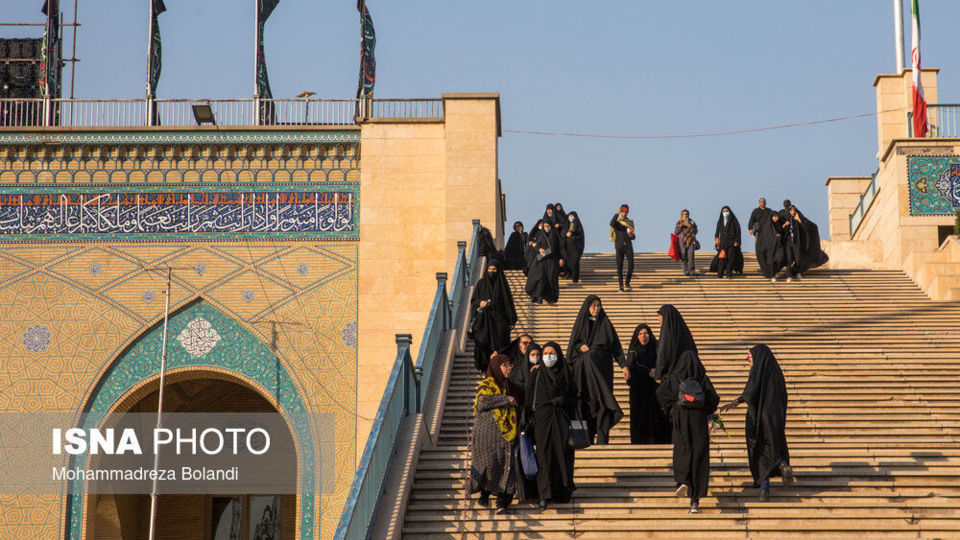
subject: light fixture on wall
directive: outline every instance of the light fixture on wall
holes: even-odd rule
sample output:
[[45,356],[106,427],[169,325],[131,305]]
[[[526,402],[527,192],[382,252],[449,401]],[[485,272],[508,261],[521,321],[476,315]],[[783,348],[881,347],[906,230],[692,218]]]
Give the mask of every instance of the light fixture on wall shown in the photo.
[[207,104],[196,104],[192,105],[192,109],[195,120],[198,126],[208,123],[216,126],[216,120],[210,104],[206,103]]

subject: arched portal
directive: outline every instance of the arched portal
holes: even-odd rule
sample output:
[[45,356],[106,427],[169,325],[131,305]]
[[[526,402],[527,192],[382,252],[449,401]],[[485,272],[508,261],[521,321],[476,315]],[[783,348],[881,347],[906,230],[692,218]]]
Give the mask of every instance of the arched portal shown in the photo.
[[[313,538],[316,495],[315,491],[317,466],[315,444],[305,405],[292,378],[273,351],[246,328],[203,301],[194,303],[171,315],[169,320],[167,354],[167,390],[180,389],[180,406],[192,412],[228,408],[217,412],[278,411],[284,416],[295,444],[298,457],[298,493],[295,504],[297,512],[296,525],[298,538]],[[107,369],[87,401],[79,427],[87,429],[99,426],[107,413],[128,411],[137,407],[145,411],[152,407],[155,412],[164,325],[158,324],[140,337]],[[97,516],[86,513],[99,511],[101,518],[137,510],[135,499],[86,497],[82,482],[73,482],[67,504],[66,539],[99,538],[85,534],[87,524],[96,523]],[[72,460],[71,468],[88,462],[88,455],[79,455]],[[225,399],[218,404],[215,395],[203,390],[220,393]],[[248,513],[251,501],[242,500]],[[165,409],[172,400],[165,395]],[[218,501],[220,512],[225,501]]]

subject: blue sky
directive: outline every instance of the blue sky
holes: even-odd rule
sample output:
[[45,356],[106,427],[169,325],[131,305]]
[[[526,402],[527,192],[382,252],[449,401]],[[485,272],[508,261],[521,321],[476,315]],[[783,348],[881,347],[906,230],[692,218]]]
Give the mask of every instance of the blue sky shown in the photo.
[[[505,129],[602,133],[640,133],[737,129],[825,119],[875,111],[874,75],[894,71],[892,7],[890,0],[726,1],[706,0],[577,2],[562,0],[455,2],[439,0],[368,0],[377,31],[378,97],[438,97],[442,92],[493,91],[501,93],[503,125]],[[826,231],[826,178],[831,175],[870,175],[876,168],[876,119],[869,117],[818,126],[733,136],[660,140],[593,139],[505,134],[500,142],[500,173],[507,196],[508,224],[519,218],[529,227],[551,201],[579,211],[586,228],[588,251],[611,251],[606,224],[620,202],[629,202],[638,230],[637,250],[663,251],[679,209],[687,206],[708,238],[723,204],[730,204],[744,225],[759,195],[777,205],[788,197]],[[164,64],[159,97],[250,97],[253,91],[253,0],[165,0],[168,11],[159,18],[164,40]],[[274,96],[289,98],[306,89],[325,97],[352,97],[358,73],[359,27],[354,1],[282,0],[266,27],[266,54]],[[76,97],[141,97],[144,92],[148,0],[80,0],[80,29]],[[960,104],[960,42],[955,38],[960,5],[956,0],[922,0],[924,66],[940,68],[940,102]],[[3,21],[41,21],[41,0],[1,0]],[[5,36],[28,34],[8,27],[1,30]],[[73,1],[62,0],[66,12],[71,13]]]

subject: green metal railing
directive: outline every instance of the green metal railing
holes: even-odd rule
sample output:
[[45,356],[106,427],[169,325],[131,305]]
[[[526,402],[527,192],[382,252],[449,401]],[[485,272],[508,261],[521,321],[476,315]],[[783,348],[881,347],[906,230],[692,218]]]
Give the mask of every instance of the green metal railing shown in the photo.
[[860,197],[858,204],[855,208],[853,213],[849,217],[849,228],[851,240],[853,236],[876,197],[878,190],[876,183],[876,177],[878,172],[873,173],[870,182]]
[[469,256],[464,242],[458,242],[458,255],[453,277],[452,294],[448,297],[446,285],[447,273],[437,273],[437,289],[421,342],[416,365],[410,353],[412,337],[409,333],[396,335],[397,355],[360,462],[334,538],[341,540],[364,540],[370,537],[393,460],[404,420],[411,412],[420,413],[423,390],[429,387],[437,364],[443,354],[440,349],[444,334],[455,326],[454,319],[466,297],[471,271],[478,255],[477,241],[480,228],[480,220],[474,220]]

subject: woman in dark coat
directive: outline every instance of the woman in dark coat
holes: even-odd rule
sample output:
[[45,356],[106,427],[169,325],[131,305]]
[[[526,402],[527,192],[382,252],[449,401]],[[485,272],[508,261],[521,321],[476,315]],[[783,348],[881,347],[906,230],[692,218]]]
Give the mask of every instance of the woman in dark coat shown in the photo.
[[528,272],[525,290],[535,304],[544,302],[555,303],[559,297],[559,274],[561,259],[561,245],[560,238],[547,220],[543,220],[541,227],[536,233],[536,252]]
[[657,341],[653,336],[653,332],[647,324],[643,323],[637,326],[633,332],[627,353],[625,363],[621,365],[624,377],[630,388],[630,424],[631,444],[653,444],[670,442],[670,425],[657,401],[655,393],[659,385],[654,379],[657,353]]
[[507,355],[511,358],[513,365],[513,370],[510,380],[519,386],[524,387],[526,383],[526,378],[529,373],[528,356],[531,346],[535,345],[532,336],[527,333],[523,333],[497,352]]
[[580,275],[580,262],[585,246],[585,236],[582,224],[576,211],[571,211],[567,216],[567,228],[562,238],[564,264],[564,268],[573,283],[579,283]]
[[689,350],[697,353],[697,347],[692,335],[679,311],[672,305],[662,305],[658,311],[658,316],[660,323],[660,334],[657,347],[657,357],[655,378],[657,382],[662,381],[672,369],[682,353]]
[[504,251],[505,257],[505,269],[512,270],[522,270],[526,268],[525,249],[528,239],[528,235],[524,231],[522,222],[518,221],[513,224],[513,231],[509,238]]
[[729,206],[723,206],[715,230],[715,243],[719,253],[718,278],[731,277],[739,264],[739,272],[742,273],[741,228],[738,220]]
[[472,294],[470,308],[473,317],[470,330],[470,336],[474,341],[474,349],[475,365],[478,371],[485,372],[491,356],[509,344],[511,327],[518,321],[511,290],[500,268],[500,262],[495,259],[490,259],[484,275],[477,283]]
[[614,359],[619,363],[623,362],[623,349],[615,329],[602,307],[601,299],[595,295],[589,295],[584,301],[574,324],[568,343],[567,354],[573,374],[584,419],[588,424],[591,440],[596,435],[596,443],[600,445],[609,443],[609,430],[622,419],[623,413],[614,395],[613,388]]
[[543,220],[551,223],[551,225],[561,238],[564,234],[566,229],[566,214],[562,212],[562,205],[560,205],[560,212],[557,208],[558,204],[548,204],[542,217]]
[[785,486],[792,482],[792,471],[785,431],[788,396],[784,376],[772,352],[767,345],[759,344],[750,349],[747,358],[751,365],[749,376],[743,392],[735,401],[724,407],[725,410],[745,402],[748,406],[746,414],[745,432],[748,454],[748,460],[754,487],[759,487],[761,500],[766,501],[769,496],[769,478],[780,475]]
[[[656,393],[659,402],[663,410],[671,420],[672,425],[673,455],[673,469],[675,481],[678,487],[677,497],[690,497],[690,513],[699,513],[699,499],[707,495],[710,469],[710,443],[708,423],[709,416],[716,411],[719,398],[696,353],[687,350],[680,357],[677,364],[660,386]],[[681,383],[689,384],[689,379],[697,382],[702,390],[703,403],[701,408],[689,408],[682,406],[679,398]]]
[[573,392],[575,392],[560,346],[554,341],[544,345],[540,364],[532,367],[531,374],[525,391],[533,411],[534,439],[539,470],[537,481],[540,500],[539,507],[543,511],[550,502],[567,503],[576,487],[574,483],[574,451],[568,443],[568,436],[570,412],[574,404]]
[[479,504],[487,506],[491,492],[497,496],[498,514],[506,513],[516,489],[513,462],[515,445],[518,433],[517,409],[524,404],[524,390],[511,384],[508,380],[512,369],[510,358],[504,355],[497,355],[490,362],[485,378],[479,383],[475,398],[474,409],[475,418],[471,440],[470,493],[480,493]]

